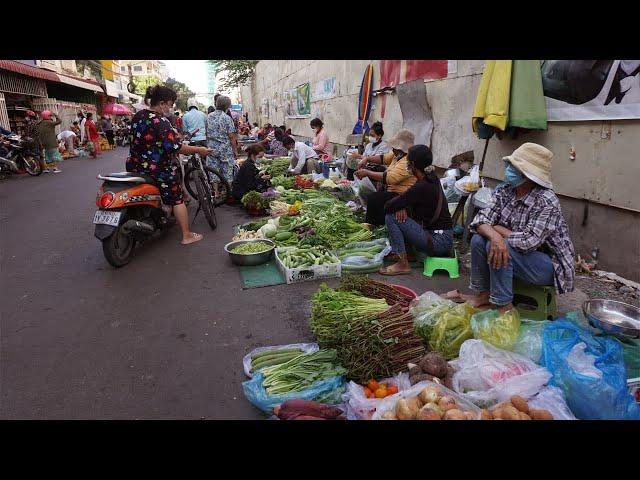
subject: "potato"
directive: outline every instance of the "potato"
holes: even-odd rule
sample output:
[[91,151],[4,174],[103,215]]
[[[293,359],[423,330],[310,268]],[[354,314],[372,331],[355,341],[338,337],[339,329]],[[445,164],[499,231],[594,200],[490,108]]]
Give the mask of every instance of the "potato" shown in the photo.
[[417,395],[406,399],[407,403],[411,409],[415,411],[416,415],[419,409],[423,406],[423,404]]
[[416,375],[420,375],[423,373],[421,368],[418,365],[410,363],[408,365],[408,373],[410,377],[412,377]]
[[550,412],[546,410],[542,409],[530,409],[529,415],[530,415],[533,420],[554,420],[554,418]]
[[452,409],[457,408],[457,406],[455,398],[451,396],[447,395],[442,397],[441,397],[438,402],[438,406],[444,411],[446,411]]
[[418,397],[423,404],[432,403],[437,403],[440,397],[440,390],[436,387],[426,387],[419,393]]
[[482,409],[481,412],[481,419],[484,420],[493,420],[493,416],[491,412],[490,411],[486,409]]
[[476,420],[477,418],[477,414],[473,412],[469,411],[465,411],[467,412],[464,412],[467,420]]
[[408,403],[406,399],[399,399],[396,404],[395,411],[395,416],[400,420],[414,420],[416,417],[417,411],[410,408]]
[[414,375],[410,375],[410,381],[411,385],[414,385],[418,383],[426,380],[429,381],[434,381],[436,377],[434,377],[431,375],[420,373],[421,374]]
[[445,412],[443,419],[446,420],[467,420],[465,413],[458,409],[452,409]]
[[441,353],[435,352],[429,352],[420,360],[419,365],[423,372],[437,377],[442,378],[447,375],[447,368],[448,362]]
[[503,402],[499,403],[494,407],[493,411],[509,406],[513,407],[512,403],[508,401],[507,402]]
[[445,387],[451,390],[453,390],[453,375],[446,374],[448,375],[443,379],[443,383]]
[[427,405],[424,405],[419,411],[416,418],[418,420],[441,420],[441,416],[438,412],[431,408]]
[[523,412],[520,412],[520,420],[531,420],[531,417],[527,414]]
[[511,397],[511,404],[518,410],[523,413],[528,414],[529,412],[529,407],[527,401],[522,397],[517,395]]
[[380,417],[384,420],[397,420],[396,414],[392,411],[387,411]]
[[520,413],[515,407],[511,406],[506,406],[501,409],[501,418],[505,420],[520,420]]

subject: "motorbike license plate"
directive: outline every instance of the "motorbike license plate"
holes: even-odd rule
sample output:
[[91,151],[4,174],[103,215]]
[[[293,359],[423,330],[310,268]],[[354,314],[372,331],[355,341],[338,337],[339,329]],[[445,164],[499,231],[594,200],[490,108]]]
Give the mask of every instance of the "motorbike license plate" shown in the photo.
[[95,212],[93,223],[96,224],[103,224],[117,227],[119,223],[121,212],[113,211],[107,211],[99,210]]

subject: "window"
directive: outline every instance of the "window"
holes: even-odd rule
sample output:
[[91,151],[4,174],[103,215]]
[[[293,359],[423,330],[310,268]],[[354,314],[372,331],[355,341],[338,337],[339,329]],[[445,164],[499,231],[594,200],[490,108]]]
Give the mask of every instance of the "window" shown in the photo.
[[126,66],[120,66],[120,71],[122,72],[126,72]]
[[142,66],[140,65],[135,65],[137,66],[133,66],[133,71],[138,72],[142,72]]

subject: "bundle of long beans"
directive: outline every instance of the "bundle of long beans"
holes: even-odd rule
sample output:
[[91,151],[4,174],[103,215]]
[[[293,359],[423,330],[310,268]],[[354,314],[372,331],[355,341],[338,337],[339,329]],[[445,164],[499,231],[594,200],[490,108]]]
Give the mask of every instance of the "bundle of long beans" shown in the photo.
[[340,290],[347,291],[357,291],[367,297],[380,299],[381,298],[385,300],[390,305],[400,304],[404,307],[408,307],[414,298],[395,289],[392,285],[382,282],[376,281],[362,275],[345,275],[341,280]]
[[[311,326],[321,347],[336,348],[339,361],[348,371],[348,377],[360,381],[392,375],[405,368],[406,363],[417,362],[425,352],[422,341],[414,334],[412,317],[399,303],[389,308],[384,300],[367,298],[355,292],[335,291],[323,285],[313,298]],[[352,305],[342,304],[347,299],[351,299]]]

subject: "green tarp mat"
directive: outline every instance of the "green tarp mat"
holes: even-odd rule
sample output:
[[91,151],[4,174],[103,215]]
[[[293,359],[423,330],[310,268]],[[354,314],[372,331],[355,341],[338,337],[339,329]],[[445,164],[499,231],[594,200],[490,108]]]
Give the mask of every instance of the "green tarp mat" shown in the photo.
[[240,266],[239,268],[243,283],[243,289],[249,289],[283,284],[285,283],[285,279],[277,267],[275,259],[273,259],[264,264],[255,266]]

